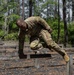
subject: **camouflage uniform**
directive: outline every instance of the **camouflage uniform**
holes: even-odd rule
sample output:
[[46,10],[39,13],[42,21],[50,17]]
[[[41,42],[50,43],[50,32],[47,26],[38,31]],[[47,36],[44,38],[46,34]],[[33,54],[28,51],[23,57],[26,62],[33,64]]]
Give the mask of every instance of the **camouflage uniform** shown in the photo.
[[39,17],[31,17],[25,20],[25,22],[26,22],[28,26],[28,30],[27,28],[26,32],[30,37],[30,45],[31,49],[37,49],[43,46],[40,42],[40,39],[42,39],[46,44],[50,49],[50,47],[53,48],[55,50],[63,56],[65,53],[65,51],[63,50],[52,40],[51,35],[48,31],[50,28],[51,30],[50,26],[46,23],[46,21]]
[[[50,28],[51,29],[49,25],[48,25],[46,21],[39,17],[30,17],[28,18],[25,20],[23,21],[26,22],[26,23],[28,27],[26,30],[26,32],[25,32],[21,30],[20,32],[20,36],[18,37],[20,37],[19,42],[22,42],[20,40],[24,41],[23,38],[24,40],[23,35],[24,32],[26,34],[29,35],[30,39],[30,45],[31,49],[38,49],[42,47],[43,45],[41,42],[41,38],[48,47],[49,49],[51,47],[52,48],[56,51],[63,56],[66,54],[65,50],[63,50],[52,40],[51,35],[49,32]],[[23,49],[23,44],[25,43],[21,43],[20,46],[21,46],[20,49]],[[22,51],[20,50],[19,50],[20,52]]]

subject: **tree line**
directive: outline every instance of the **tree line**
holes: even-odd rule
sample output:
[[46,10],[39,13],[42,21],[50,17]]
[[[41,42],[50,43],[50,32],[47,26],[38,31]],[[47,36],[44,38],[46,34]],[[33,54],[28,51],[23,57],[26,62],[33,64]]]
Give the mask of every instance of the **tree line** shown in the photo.
[[52,38],[58,43],[63,43],[65,47],[66,47],[66,46],[68,43],[73,45],[74,43],[74,34],[73,36],[74,30],[74,0],[1,0],[0,3],[0,38],[3,40],[17,40],[18,38],[18,33],[19,29],[16,25],[16,20],[19,18],[25,19],[31,16],[39,16],[45,19],[52,28],[53,30],[52,34]]

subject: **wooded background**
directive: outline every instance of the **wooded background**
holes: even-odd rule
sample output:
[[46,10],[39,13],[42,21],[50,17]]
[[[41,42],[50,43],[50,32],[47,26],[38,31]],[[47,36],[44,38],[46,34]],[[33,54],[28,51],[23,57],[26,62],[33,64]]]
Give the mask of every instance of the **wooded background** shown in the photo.
[[[25,19],[29,17],[30,16],[39,16],[45,19],[51,27],[53,30],[52,34],[52,38],[58,43],[63,43],[65,47],[68,44],[74,45],[74,0],[0,0],[0,39],[3,40],[17,40],[18,38],[18,33],[19,29],[16,25],[16,20],[19,18]],[[27,39],[26,40],[27,42]]]

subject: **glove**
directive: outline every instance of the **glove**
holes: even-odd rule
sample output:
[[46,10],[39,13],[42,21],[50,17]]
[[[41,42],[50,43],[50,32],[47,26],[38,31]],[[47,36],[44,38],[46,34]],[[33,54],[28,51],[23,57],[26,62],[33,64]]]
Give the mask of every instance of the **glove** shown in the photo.
[[48,32],[51,33],[52,33],[52,29],[48,29]]

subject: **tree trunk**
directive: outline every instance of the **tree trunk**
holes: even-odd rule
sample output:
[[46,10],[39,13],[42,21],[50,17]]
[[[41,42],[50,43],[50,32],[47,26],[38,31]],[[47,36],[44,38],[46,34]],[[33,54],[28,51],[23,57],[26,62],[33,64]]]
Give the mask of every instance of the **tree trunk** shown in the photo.
[[64,27],[64,46],[66,47],[68,43],[68,32],[66,19],[66,0],[63,0],[63,15]]
[[6,15],[4,20],[5,20],[3,27],[2,26],[2,30],[6,33],[4,35],[8,34],[7,33],[7,17]]
[[59,4],[59,0],[58,1],[58,36],[57,40],[58,38],[58,42],[59,44],[60,36],[60,15]]
[[70,9],[71,5],[70,6],[71,1],[69,0],[68,3],[68,10],[69,8],[68,15],[68,22],[70,26],[71,17],[70,16],[71,12],[70,14],[71,10],[70,12],[71,8]]
[[74,0],[72,0],[72,21],[74,21]]
[[22,18],[24,21],[25,17],[24,6],[24,0],[22,0]]
[[58,12],[57,11],[58,7],[56,3],[56,0],[55,1],[55,5],[54,16],[55,20],[57,18],[57,14]]
[[[48,2],[47,4],[47,20],[49,16],[48,13]],[[47,0],[47,1],[48,1],[49,0]]]
[[32,0],[29,0],[29,17],[32,16]]
[[[8,20],[9,13],[9,9],[7,5],[7,16],[6,14],[5,17],[4,28],[3,26],[5,34],[6,35],[7,35],[9,31],[9,27],[8,22],[9,18]],[[7,0],[5,0],[5,3],[8,4],[9,1]]]
[[17,0],[18,5],[17,9],[17,13],[20,17],[20,0]]

